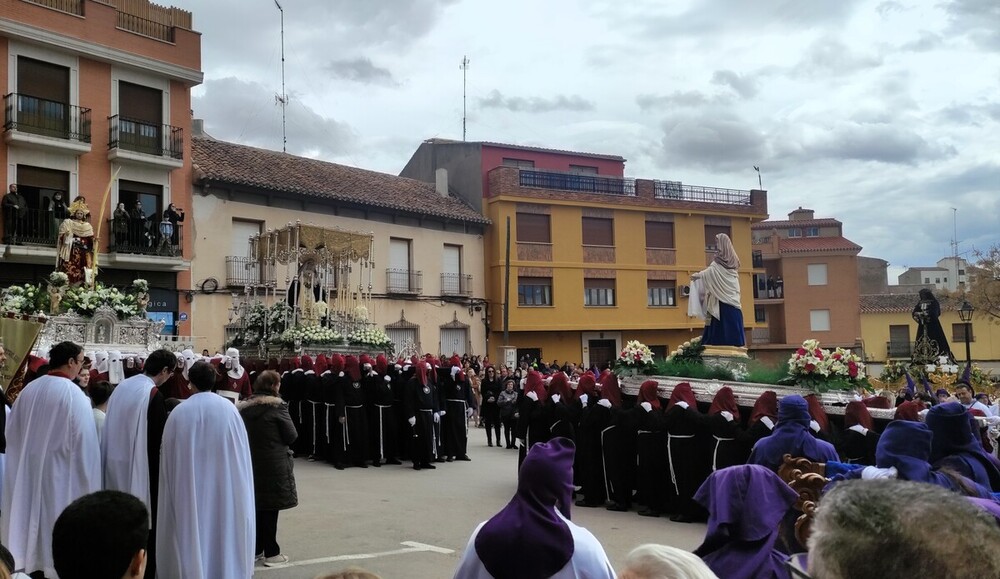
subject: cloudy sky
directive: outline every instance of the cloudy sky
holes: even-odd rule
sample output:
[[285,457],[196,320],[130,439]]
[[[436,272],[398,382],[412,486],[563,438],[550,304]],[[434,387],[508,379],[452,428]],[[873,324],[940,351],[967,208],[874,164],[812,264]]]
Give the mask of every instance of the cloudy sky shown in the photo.
[[[904,266],[928,265],[949,254],[956,206],[961,254],[1000,241],[1000,7],[998,0],[628,0],[280,0],[284,9],[288,151],[397,174],[422,140],[432,137],[461,138],[462,57],[468,55],[468,138],[623,155],[628,176],[682,181],[691,184],[748,189],[758,184],[753,165],[760,166],[772,217],[779,218],[800,205],[843,221],[846,236],[864,247],[863,254],[889,260],[891,282]],[[202,35],[204,84],[194,90],[194,112],[216,138],[281,150],[281,112],[274,99],[281,92],[279,12],[273,0],[172,0],[171,4],[194,11],[195,27]]]

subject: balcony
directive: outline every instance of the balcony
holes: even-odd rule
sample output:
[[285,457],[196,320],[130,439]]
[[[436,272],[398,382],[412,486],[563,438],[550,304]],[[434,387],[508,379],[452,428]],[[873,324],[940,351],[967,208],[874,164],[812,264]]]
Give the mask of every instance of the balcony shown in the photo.
[[909,341],[903,342],[898,342],[890,341],[886,343],[887,349],[887,358],[890,359],[896,358],[901,359],[908,359],[912,357],[912,345]]
[[441,273],[441,296],[472,296],[472,276],[467,274],[445,273]]
[[174,126],[154,124],[147,121],[128,118],[116,115],[109,118],[109,147],[108,159],[173,168],[180,168],[183,164],[183,129]]
[[680,182],[672,181],[654,181],[654,198],[660,200],[676,200],[734,205],[751,205],[751,195],[750,191],[721,188],[686,185]]
[[174,226],[168,221],[159,222],[126,218],[113,218],[108,221],[108,265],[113,265],[120,268],[131,267],[148,270],[181,271],[189,267],[189,263],[185,263],[182,256],[183,240],[183,226],[179,224]]
[[[59,225],[64,214],[58,220],[52,211],[33,209],[26,209],[21,212],[18,219],[9,219],[4,215],[3,224],[4,228],[2,238],[4,243],[55,248]],[[13,231],[8,231],[7,225],[12,225]]]
[[265,285],[273,286],[276,282],[275,268],[273,264],[246,257],[234,256],[226,256],[226,287],[239,287]]
[[83,0],[28,0],[29,2],[52,9],[80,16],[84,16],[83,5]]
[[5,121],[4,127],[6,142],[44,150],[58,149],[79,154],[91,152],[91,109],[17,93],[10,93],[4,96]]
[[386,269],[386,294],[397,294],[420,295],[422,287],[422,272],[404,269],[390,269]]
[[610,195],[636,197],[635,180],[612,177],[603,177],[550,171],[528,170],[519,170],[519,183],[521,187]]
[[762,328],[753,328],[751,331],[751,340],[753,345],[771,344],[770,328],[764,327]]

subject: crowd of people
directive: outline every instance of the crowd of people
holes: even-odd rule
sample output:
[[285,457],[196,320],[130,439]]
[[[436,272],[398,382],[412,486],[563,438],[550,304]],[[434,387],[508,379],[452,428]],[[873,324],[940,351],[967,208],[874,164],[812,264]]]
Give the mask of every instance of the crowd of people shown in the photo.
[[[325,461],[338,468],[409,464],[416,470],[435,469],[441,462],[468,461],[469,423],[483,425],[489,447],[519,450],[518,490],[508,506],[474,530],[455,577],[615,577],[614,571],[596,536],[571,521],[571,506],[669,517],[676,522],[707,521],[705,541],[692,555],[663,545],[643,545],[630,554],[621,577],[787,577],[796,564],[812,568],[814,577],[854,577],[852,554],[842,548],[853,515],[893,491],[910,498],[885,512],[903,522],[945,504],[984,527],[978,540],[1000,536],[1000,527],[984,513],[1000,513],[1000,465],[982,428],[1000,421],[989,401],[978,401],[970,383],[933,397],[902,390],[897,400],[874,398],[849,402],[842,417],[828,416],[818,398],[764,392],[751,408],[739,407],[730,387],[719,388],[710,404],[698,401],[689,383],[677,384],[664,400],[656,381],[646,380],[634,396],[623,393],[615,373],[557,364],[492,367],[487,360],[425,356],[402,359],[334,354],[241,362],[238,350],[211,357],[158,350],[141,359],[100,352],[90,361],[78,345],[66,341],[53,347],[46,362],[29,364],[30,377],[6,417],[0,539],[12,556],[5,566],[41,577],[250,577],[255,565],[280,566],[289,562],[277,542],[278,513],[298,505],[293,458]],[[830,500],[822,499],[809,545],[798,544],[794,532],[796,494],[776,473],[786,454],[825,464]],[[995,577],[1000,553],[994,552],[956,569],[985,569],[981,574],[935,576]],[[105,574],[80,574],[84,559],[106,551]],[[896,419],[878,427],[867,408],[896,405]],[[914,540],[914,531],[899,528],[898,541]],[[875,535],[879,525],[861,526]],[[808,550],[808,559],[789,558]]]

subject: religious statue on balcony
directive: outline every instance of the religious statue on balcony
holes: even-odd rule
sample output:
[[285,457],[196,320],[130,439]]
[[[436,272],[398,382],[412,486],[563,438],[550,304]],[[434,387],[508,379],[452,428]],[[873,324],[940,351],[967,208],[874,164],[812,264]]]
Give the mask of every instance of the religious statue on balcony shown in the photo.
[[59,225],[57,244],[57,270],[66,273],[70,285],[85,284],[92,287],[94,274],[94,242],[95,234],[92,226],[89,222],[90,212],[83,197],[79,197],[70,205],[69,216]]
[[916,343],[920,344],[926,340],[932,350],[937,352],[930,355],[933,357],[946,356],[954,365],[955,361],[939,319],[941,313],[940,304],[930,289],[924,288],[919,291],[919,302],[913,307],[912,316],[918,324]]
[[716,236],[716,253],[708,268],[692,275],[693,287],[698,288],[698,293],[691,296],[691,299],[700,299],[702,303],[702,310],[706,315],[707,322],[702,339],[702,344],[706,346],[728,346],[745,347],[745,338],[738,271],[740,266],[740,261],[730,238],[727,234],[721,233]]

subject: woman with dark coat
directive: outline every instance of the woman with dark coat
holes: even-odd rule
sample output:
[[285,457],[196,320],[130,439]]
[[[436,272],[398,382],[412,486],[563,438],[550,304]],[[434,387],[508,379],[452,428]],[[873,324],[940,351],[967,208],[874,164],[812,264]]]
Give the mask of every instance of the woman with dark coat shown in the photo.
[[293,454],[290,447],[298,435],[289,414],[287,404],[278,396],[280,377],[275,371],[262,372],[253,385],[253,397],[239,403],[238,407],[247,429],[252,463],[256,506],[256,542],[255,552],[266,566],[285,564],[289,559],[282,554],[276,539],[278,512],[298,505],[293,466]]
[[493,446],[492,439],[495,432],[498,447],[501,447],[501,428],[500,409],[498,405],[498,399],[503,389],[501,382],[497,375],[496,370],[493,366],[487,366],[480,387],[482,399],[481,418],[485,427],[489,447]]

